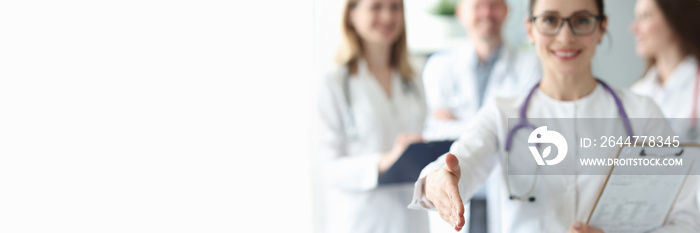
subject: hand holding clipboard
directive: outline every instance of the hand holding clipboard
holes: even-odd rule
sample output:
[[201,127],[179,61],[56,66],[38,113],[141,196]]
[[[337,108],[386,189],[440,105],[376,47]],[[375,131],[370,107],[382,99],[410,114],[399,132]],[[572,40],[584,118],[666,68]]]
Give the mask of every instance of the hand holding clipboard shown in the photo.
[[379,176],[378,181],[380,185],[403,183],[414,183],[418,178],[422,169],[442,155],[448,152],[454,141],[439,141],[437,142],[415,143],[408,146],[407,148],[397,161],[384,173]]

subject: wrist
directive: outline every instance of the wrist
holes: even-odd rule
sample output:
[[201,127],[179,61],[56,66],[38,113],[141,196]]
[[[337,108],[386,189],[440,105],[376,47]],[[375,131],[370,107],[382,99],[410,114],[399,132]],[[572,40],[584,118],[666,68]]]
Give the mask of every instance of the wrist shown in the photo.
[[392,156],[392,152],[387,152],[383,154],[382,154],[379,160],[378,167],[379,172],[380,174],[383,173],[390,168],[393,163],[393,161],[391,161]]

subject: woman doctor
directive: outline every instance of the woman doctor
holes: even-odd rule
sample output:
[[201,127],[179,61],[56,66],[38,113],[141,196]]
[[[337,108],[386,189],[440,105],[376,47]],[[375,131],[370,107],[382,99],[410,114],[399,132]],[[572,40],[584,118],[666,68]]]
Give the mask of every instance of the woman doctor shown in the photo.
[[671,1],[659,0],[638,0],[636,7],[636,20],[632,26],[632,30],[636,38],[636,52],[648,60],[647,74],[630,88],[633,92],[651,97],[659,106],[666,117],[677,119],[673,126],[677,133],[689,141],[698,141],[698,136],[693,129],[697,124],[691,120],[684,120],[688,118],[697,118],[700,111],[698,106],[700,78],[700,68],[698,64],[700,57],[700,0],[675,0]]
[[[663,118],[657,106],[649,99],[618,88],[612,88],[592,75],[591,61],[608,25],[604,12],[603,0],[530,0],[530,19],[526,21],[528,36],[535,46],[543,67],[543,80],[525,97],[496,99],[485,106],[451,148],[451,152],[427,166],[416,183],[414,198],[410,208],[436,209],[444,220],[459,230],[464,224],[462,200],[467,200],[483,184],[491,170],[505,159],[509,127],[508,118],[530,119],[537,118],[614,118],[629,123],[627,118]],[[500,228],[494,232],[603,232],[598,228],[584,223],[591,212],[605,177],[601,175],[536,175],[536,186],[528,193],[521,188],[531,184],[501,173],[494,173],[501,191],[500,200],[493,200],[501,207]],[[695,176],[688,180],[677,200],[665,226],[653,232],[698,232],[700,217],[692,195],[697,190]],[[664,121],[656,121],[664,124],[637,124],[630,129],[636,135],[667,135],[669,131]],[[574,132],[585,132],[589,126],[573,124]],[[507,192],[512,187],[521,189]]]
[[428,231],[428,218],[425,212],[406,209],[412,198],[412,184],[378,186],[378,176],[392,166],[409,144],[422,141],[420,134],[423,129],[426,112],[422,83],[409,63],[402,0],[346,0],[342,26],[344,43],[337,57],[339,66],[327,74],[321,87],[319,98],[320,126],[320,155],[325,159],[323,173],[332,187],[328,196],[327,207],[331,208],[327,224],[330,228],[322,232],[405,233]]
[[[698,62],[700,58],[700,0],[675,0],[671,1],[657,0],[638,0],[635,11],[636,19],[631,29],[636,37],[636,49],[638,54],[647,59],[648,66],[646,75],[631,87],[632,92],[651,97],[659,106],[664,114],[671,121],[674,131],[686,141],[700,142],[700,137],[698,136],[697,121],[700,111],[700,67]],[[700,191],[697,197],[700,203]]]

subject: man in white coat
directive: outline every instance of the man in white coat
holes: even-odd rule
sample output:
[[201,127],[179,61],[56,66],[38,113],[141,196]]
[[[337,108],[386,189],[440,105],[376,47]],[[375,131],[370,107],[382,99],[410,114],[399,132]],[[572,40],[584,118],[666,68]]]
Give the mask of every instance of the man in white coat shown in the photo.
[[433,55],[428,59],[423,75],[430,114],[426,131],[424,135],[431,139],[457,139],[467,122],[474,116],[486,100],[494,96],[513,95],[524,92],[541,78],[541,68],[538,58],[534,53],[516,50],[505,45],[501,30],[507,15],[508,7],[505,0],[461,0],[455,14],[468,32],[469,40],[459,47],[449,51],[440,52]]
[[[533,86],[541,77],[541,67],[536,54],[516,50],[505,45],[501,31],[508,12],[508,7],[505,0],[461,0],[456,11],[456,15],[467,31],[470,38],[463,45],[450,51],[441,52],[429,57],[423,75],[429,113],[423,137],[428,140],[445,140],[458,138],[468,123],[486,101],[487,99],[497,96],[509,96],[525,92],[528,88]],[[430,213],[431,232],[454,232],[450,225],[444,223],[436,213]],[[488,185],[488,192],[483,189],[474,197],[475,205],[483,206],[487,193],[499,193]],[[496,216],[499,208],[491,204],[487,207],[489,216]],[[489,226],[499,226],[495,217],[487,217]],[[469,226],[480,224],[475,222]]]

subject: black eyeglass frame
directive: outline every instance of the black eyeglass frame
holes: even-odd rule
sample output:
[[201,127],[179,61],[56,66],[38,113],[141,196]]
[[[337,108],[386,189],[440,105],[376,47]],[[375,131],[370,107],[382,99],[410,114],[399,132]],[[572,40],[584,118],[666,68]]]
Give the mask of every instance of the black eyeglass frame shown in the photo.
[[536,22],[537,18],[541,17],[548,13],[544,13],[538,16],[530,16],[529,20],[530,20],[531,24],[532,22],[539,32],[549,36],[554,36],[558,35],[563,27],[564,23],[567,23],[571,32],[576,36],[587,36],[593,34],[597,29],[602,21],[606,19],[606,16],[602,15],[597,15],[586,13],[587,14],[595,19],[597,24],[594,29],[589,32],[581,34],[576,32],[573,27],[571,20],[574,16],[568,17],[564,17],[558,16],[561,21],[559,26],[557,26],[557,30],[553,33],[548,33],[542,32]]

